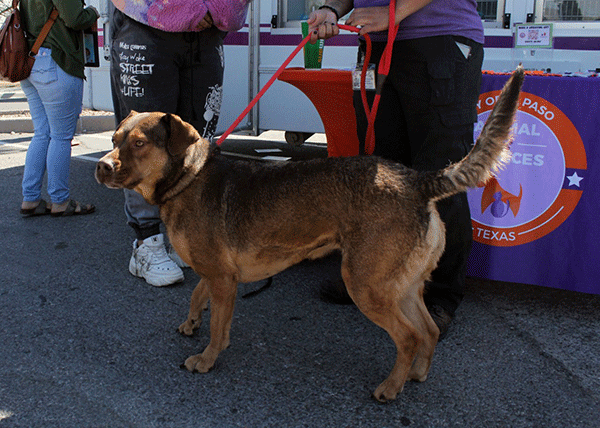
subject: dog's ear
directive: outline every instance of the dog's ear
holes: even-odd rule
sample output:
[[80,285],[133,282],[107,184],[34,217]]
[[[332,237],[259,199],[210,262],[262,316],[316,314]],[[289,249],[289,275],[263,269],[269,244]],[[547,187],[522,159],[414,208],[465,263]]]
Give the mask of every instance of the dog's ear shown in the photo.
[[134,116],[138,114],[138,112],[134,110],[131,110],[127,116],[119,123],[116,129],[116,130],[120,129],[127,120]]
[[169,154],[173,156],[178,156],[185,152],[190,145],[199,140],[200,136],[194,127],[190,124],[184,121],[177,115],[167,113],[160,119],[167,131],[166,148]]

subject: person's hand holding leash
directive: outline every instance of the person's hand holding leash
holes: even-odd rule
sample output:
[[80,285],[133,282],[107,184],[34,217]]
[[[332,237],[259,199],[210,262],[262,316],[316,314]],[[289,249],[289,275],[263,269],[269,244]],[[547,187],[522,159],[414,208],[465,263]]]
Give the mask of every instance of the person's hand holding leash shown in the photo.
[[[312,12],[307,21],[311,32],[311,37],[310,42],[315,43],[317,39],[327,39],[338,34],[339,30],[337,26],[337,17],[334,10],[338,11],[340,17],[351,10],[353,5],[351,1],[344,0],[335,2],[335,7],[329,5],[329,2],[322,8]],[[360,28],[360,36],[371,32],[386,31],[389,25],[389,10],[388,6],[355,8],[344,24]],[[431,3],[432,0],[399,0],[396,2],[395,19],[395,23],[397,24],[410,15]]]
[[[359,34],[362,35],[372,32],[384,31],[388,30],[389,24],[389,6],[382,6],[380,7],[374,7],[358,8],[354,9],[345,24],[361,28]],[[397,25],[408,16],[428,5],[433,0],[397,0],[395,11],[395,24]]]
[[335,12],[330,9],[324,8],[313,11],[310,15],[307,21],[309,28],[309,33],[311,34],[310,43],[313,44],[319,39],[327,39],[335,36],[339,34],[339,29],[337,25],[337,17]]
[[389,9],[386,5],[381,7],[358,8],[354,10],[346,21],[346,25],[356,26],[360,28],[359,36],[368,33],[378,31],[384,31],[388,29],[389,17]]

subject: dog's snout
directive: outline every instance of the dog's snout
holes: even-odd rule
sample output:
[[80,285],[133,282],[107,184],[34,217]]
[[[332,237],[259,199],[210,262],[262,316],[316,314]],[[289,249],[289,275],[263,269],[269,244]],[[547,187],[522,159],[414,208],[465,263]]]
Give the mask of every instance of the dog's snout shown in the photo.
[[114,166],[114,162],[102,159],[98,161],[96,168],[96,172],[100,174],[109,174],[113,172]]
[[95,176],[97,181],[102,184],[102,183],[106,183],[112,179],[118,167],[116,165],[115,160],[107,155],[99,160],[96,166]]
[[96,165],[96,178],[99,179],[105,178],[111,176],[115,168],[115,164],[112,160],[108,159],[100,159]]

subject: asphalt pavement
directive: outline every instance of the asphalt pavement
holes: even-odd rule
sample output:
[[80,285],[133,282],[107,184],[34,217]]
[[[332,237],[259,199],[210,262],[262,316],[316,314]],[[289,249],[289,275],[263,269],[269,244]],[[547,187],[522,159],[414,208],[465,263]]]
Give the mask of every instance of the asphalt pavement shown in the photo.
[[[187,268],[183,284],[161,288],[152,287],[127,272],[133,236],[123,213],[123,192],[98,185],[93,176],[95,162],[111,148],[111,130],[76,135],[71,164],[71,193],[76,200],[97,205],[96,214],[67,218],[22,218],[19,212],[24,155],[33,134],[0,129],[0,205],[0,233],[3,237],[0,253],[0,427],[140,427],[515,427],[600,428],[600,296],[535,286],[470,279],[463,302],[446,339],[438,344],[428,381],[408,384],[395,402],[383,405],[371,398],[371,393],[390,371],[396,354],[392,341],[353,306],[327,304],[318,298],[319,283],[338,277],[339,261],[335,256],[318,261],[302,263],[275,276],[271,287],[251,297],[245,297],[264,283],[240,284],[231,333],[231,346],[220,355],[212,372],[195,375],[179,368],[187,357],[200,352],[208,342],[208,314],[196,337],[183,337],[175,330],[186,317],[190,295],[199,278]],[[320,140],[295,150],[281,141],[279,132],[258,138],[242,137],[226,142],[223,151],[245,157],[277,156],[281,161],[326,155]]]

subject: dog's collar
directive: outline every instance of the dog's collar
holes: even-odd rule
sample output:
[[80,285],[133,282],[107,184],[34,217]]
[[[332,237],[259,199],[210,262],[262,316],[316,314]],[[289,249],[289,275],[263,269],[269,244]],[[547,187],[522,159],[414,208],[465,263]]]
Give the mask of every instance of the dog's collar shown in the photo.
[[186,152],[183,163],[181,176],[177,180],[174,186],[165,192],[158,203],[162,204],[181,193],[196,177],[202,168],[208,156],[208,151],[204,145],[196,143],[189,146]]

